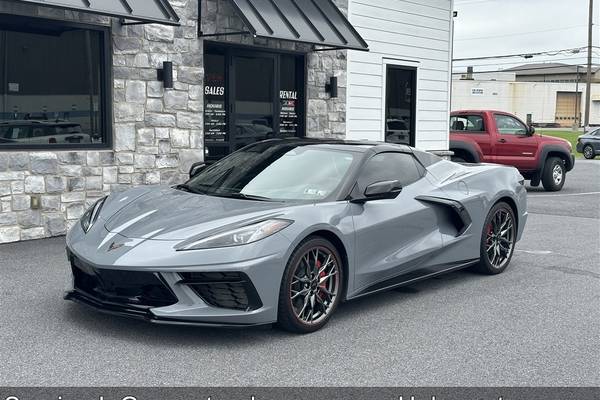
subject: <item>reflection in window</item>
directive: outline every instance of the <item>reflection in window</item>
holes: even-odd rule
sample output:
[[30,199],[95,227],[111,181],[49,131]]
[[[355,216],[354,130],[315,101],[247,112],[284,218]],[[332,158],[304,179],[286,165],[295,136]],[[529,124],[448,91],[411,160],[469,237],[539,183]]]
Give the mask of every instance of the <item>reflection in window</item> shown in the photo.
[[524,135],[528,132],[526,126],[516,119],[512,117],[505,115],[500,115],[496,114],[495,117],[497,128],[499,133],[505,135]]
[[414,122],[416,102],[415,96],[416,76],[416,70],[401,68],[394,66],[388,66],[386,88],[386,142],[414,145],[414,141],[415,131]]
[[11,16],[1,19],[0,38],[0,122],[0,147],[38,146],[49,147],[80,147],[107,144],[103,110],[103,61],[104,35],[103,31],[83,29],[75,26],[63,26],[56,22],[48,22]]

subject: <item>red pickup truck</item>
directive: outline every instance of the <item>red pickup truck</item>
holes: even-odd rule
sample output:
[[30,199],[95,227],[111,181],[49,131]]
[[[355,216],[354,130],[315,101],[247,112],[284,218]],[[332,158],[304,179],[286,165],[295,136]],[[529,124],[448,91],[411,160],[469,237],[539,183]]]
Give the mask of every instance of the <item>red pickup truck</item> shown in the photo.
[[539,186],[541,182],[547,191],[558,191],[562,189],[566,180],[566,172],[573,170],[575,159],[572,153],[572,146],[567,140],[536,134],[534,128],[527,125],[515,116],[505,112],[485,110],[467,110],[451,112],[450,125],[450,150],[454,152],[453,161],[473,163],[495,163],[508,165],[516,167],[525,178],[531,181],[531,185],[535,187]]

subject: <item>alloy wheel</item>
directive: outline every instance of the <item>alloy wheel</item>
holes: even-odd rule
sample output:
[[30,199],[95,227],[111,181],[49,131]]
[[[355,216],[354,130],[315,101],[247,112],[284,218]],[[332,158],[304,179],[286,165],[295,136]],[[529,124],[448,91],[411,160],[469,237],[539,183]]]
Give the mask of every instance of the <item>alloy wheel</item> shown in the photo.
[[503,268],[509,261],[513,250],[515,239],[515,225],[511,213],[504,209],[499,209],[495,214],[487,226],[486,247],[486,253],[488,260],[493,267],[497,269]]
[[290,290],[290,298],[295,317],[304,324],[315,325],[326,319],[339,294],[340,286],[340,267],[334,254],[328,249],[324,247],[315,247],[306,252],[296,264]]
[[553,177],[554,183],[559,187],[563,180],[563,167],[560,165],[555,165],[553,169]]
[[594,154],[593,149],[590,147],[592,146],[586,146],[584,149],[584,157],[587,159],[592,159]]

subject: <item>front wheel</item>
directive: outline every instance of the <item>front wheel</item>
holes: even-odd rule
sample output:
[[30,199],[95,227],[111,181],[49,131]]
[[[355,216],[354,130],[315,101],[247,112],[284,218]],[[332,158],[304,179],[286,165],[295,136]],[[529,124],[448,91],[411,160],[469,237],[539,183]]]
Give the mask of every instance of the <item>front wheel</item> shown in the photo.
[[516,235],[517,235],[515,214],[510,206],[506,203],[500,202],[491,209],[486,218],[481,238],[480,251],[480,263],[475,267],[479,272],[490,275],[494,275],[502,273],[509,265],[513,255],[516,242]]
[[586,159],[590,160],[595,158],[595,152],[591,145],[586,145],[583,150],[583,154]]
[[278,309],[278,324],[284,329],[292,332],[305,334],[314,332],[322,328],[329,320],[339,304],[343,294],[344,274],[339,253],[334,245],[326,239],[319,237],[312,237],[302,242],[290,257],[285,270],[280,289]]
[[543,186],[546,191],[553,192],[562,190],[566,180],[566,168],[562,159],[558,157],[551,157],[546,160],[543,172],[542,178],[542,182]]

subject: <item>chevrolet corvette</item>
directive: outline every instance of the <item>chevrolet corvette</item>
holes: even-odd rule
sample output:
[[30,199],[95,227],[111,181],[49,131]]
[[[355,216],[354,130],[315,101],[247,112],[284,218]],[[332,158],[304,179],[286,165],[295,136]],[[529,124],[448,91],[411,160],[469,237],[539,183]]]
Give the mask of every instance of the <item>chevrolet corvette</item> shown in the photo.
[[91,206],[67,236],[67,249],[74,286],[64,297],[102,312],[164,324],[238,327],[273,324],[298,334],[317,331],[331,319],[340,303],[468,267],[491,276],[506,271],[528,218],[524,179],[514,167],[486,164],[458,164],[407,146],[381,143],[290,139],[266,141],[248,146],[211,165],[194,165],[188,182],[174,186],[138,187],[104,197]]

